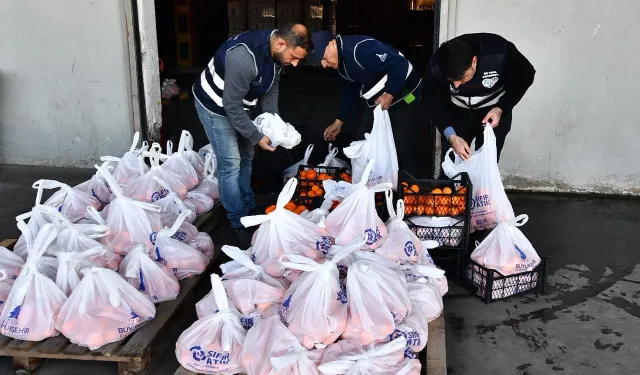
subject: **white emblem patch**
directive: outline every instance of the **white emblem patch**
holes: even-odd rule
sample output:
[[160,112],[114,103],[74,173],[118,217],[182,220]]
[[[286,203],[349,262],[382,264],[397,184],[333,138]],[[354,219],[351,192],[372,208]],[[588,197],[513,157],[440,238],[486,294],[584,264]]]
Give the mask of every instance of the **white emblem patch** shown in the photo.
[[497,77],[492,77],[494,78],[489,78],[483,79],[482,83],[484,87],[488,88],[492,88],[497,82],[500,79]]

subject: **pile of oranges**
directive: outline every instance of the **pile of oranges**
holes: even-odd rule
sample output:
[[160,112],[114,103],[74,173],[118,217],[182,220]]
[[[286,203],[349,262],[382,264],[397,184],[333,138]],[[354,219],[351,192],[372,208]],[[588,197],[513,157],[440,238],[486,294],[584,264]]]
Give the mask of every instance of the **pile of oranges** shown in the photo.
[[457,216],[465,213],[465,198],[466,188],[461,186],[454,193],[451,187],[446,187],[433,189],[429,194],[420,195],[420,189],[418,185],[413,185],[409,186],[406,182],[403,182],[405,209],[405,214],[409,215],[446,216]]
[[[308,209],[305,205],[297,205],[292,201],[291,201],[285,205],[285,209],[286,209],[294,213],[299,215],[301,214]],[[276,209],[276,205],[271,205],[265,210],[265,214],[268,214],[272,212]]]
[[340,174],[340,176],[345,182],[352,183],[352,178],[350,174],[346,172],[344,172]]
[[[325,173],[318,173],[315,169],[301,170],[298,177],[300,181],[298,191],[298,195],[304,197],[322,197],[324,194],[321,181],[328,180],[334,180],[333,176]],[[304,181],[306,180],[313,180],[311,181]]]

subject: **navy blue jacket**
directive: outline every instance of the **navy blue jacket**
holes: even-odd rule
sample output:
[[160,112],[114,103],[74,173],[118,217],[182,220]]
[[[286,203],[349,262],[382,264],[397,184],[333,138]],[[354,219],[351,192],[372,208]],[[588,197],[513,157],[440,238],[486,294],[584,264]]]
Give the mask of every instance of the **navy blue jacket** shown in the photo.
[[373,107],[376,97],[386,92],[394,96],[394,103],[401,100],[407,95],[413,92],[420,86],[421,76],[414,70],[406,77],[411,64],[399,51],[390,46],[371,37],[360,35],[336,35],[339,60],[338,74],[349,83],[343,94],[338,116],[339,120],[345,121],[351,118],[355,112],[358,97],[367,92],[386,75],[387,81],[383,89],[375,96],[368,100],[368,105]]

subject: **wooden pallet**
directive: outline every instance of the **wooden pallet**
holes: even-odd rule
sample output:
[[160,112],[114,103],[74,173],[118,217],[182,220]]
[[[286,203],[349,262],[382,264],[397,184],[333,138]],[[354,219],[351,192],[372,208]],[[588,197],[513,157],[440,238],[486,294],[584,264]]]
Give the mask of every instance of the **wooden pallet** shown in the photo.
[[[38,342],[22,341],[0,335],[0,356],[12,357],[14,371],[24,370],[20,373],[34,374],[46,361],[54,359],[118,362],[119,375],[138,375],[149,374],[151,370],[151,359],[169,345],[174,345],[178,337],[196,318],[194,306],[210,289],[210,274],[220,253],[217,251],[207,270],[199,276],[180,281],[180,293],[176,299],[158,304],[155,317],[132,335],[118,342],[108,344],[94,351],[71,343],[68,339],[61,335]],[[217,205],[212,211],[199,217],[194,224],[203,232],[211,233],[220,221],[221,211]],[[0,246],[11,248],[16,240],[0,241]]]
[[[424,375],[447,375],[445,335],[445,329],[444,314],[441,314],[439,318],[429,323],[429,336],[427,348],[421,352],[419,358],[422,364],[422,369],[421,373]],[[180,366],[174,374],[175,375],[197,375],[197,373],[191,372]]]

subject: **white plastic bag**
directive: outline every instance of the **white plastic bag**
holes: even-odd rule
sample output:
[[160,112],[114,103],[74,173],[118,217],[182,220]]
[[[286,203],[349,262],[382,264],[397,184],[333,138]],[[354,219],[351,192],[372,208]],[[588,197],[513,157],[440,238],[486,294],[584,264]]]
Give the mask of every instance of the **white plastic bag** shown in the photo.
[[169,190],[157,182],[156,177],[165,182],[171,187],[171,191],[175,192],[181,200],[185,198],[188,190],[180,175],[160,165],[160,160],[161,156],[158,144],[154,144],[148,153],[144,153],[149,157],[151,167],[147,173],[130,181],[124,190],[126,196],[145,202],[152,203],[164,197],[169,194]]
[[203,192],[199,191],[189,191],[185,199],[185,203],[189,202],[197,215],[203,214],[209,211],[213,208],[214,204],[214,200],[208,195]]
[[392,334],[397,326],[411,311],[412,304],[405,283],[394,270],[374,261],[362,259],[349,266],[346,284],[349,314],[345,331],[342,336],[364,345],[382,340]]
[[339,281],[339,272],[336,264],[364,245],[365,241],[362,237],[357,239],[349,246],[343,248],[330,260],[320,263],[296,254],[288,254],[283,257],[289,261],[282,261],[283,265],[289,268],[304,271],[287,291],[279,313],[282,322],[296,337],[303,346],[309,349],[316,347],[333,343],[344,331],[347,323],[347,293]]
[[4,271],[0,269],[0,313],[2,313],[3,308],[5,304],[6,299],[7,300],[11,290],[12,284],[7,282],[8,281],[5,277]]
[[255,327],[248,332],[245,340],[245,344],[242,353],[242,363],[247,375],[277,374],[282,375],[319,375],[317,367],[323,354],[323,349],[309,351],[301,345],[293,334],[282,324],[277,316],[272,316],[257,323]]
[[[190,190],[197,186],[204,173],[204,161],[202,160],[198,165],[199,170],[198,171],[194,165],[192,165],[185,149],[184,142],[185,132],[190,135],[187,130],[183,130],[177,152],[172,153],[173,143],[170,141],[167,142],[167,157],[162,166],[164,168],[178,175],[181,180],[185,185],[188,190]],[[200,157],[196,152],[197,159],[193,161],[200,161]]]
[[211,259],[214,257],[215,253],[214,245],[211,236],[204,232],[198,232],[193,240],[187,241],[180,241],[187,244],[193,248],[199,251],[208,258]]
[[342,340],[330,346],[326,349],[319,367],[321,374],[332,375],[385,375],[398,374],[405,366],[404,352],[406,344],[404,337],[400,337],[388,343],[382,344],[363,346],[351,340]]
[[261,224],[257,232],[253,248],[256,263],[264,266],[266,270],[271,276],[278,277],[283,276],[284,269],[277,260],[284,254],[298,254],[316,260],[320,260],[333,244],[333,238],[328,235],[326,231],[309,221],[287,210],[285,206],[292,199],[298,181],[294,178],[288,181],[278,198],[275,210],[269,214],[265,215],[250,216],[241,218],[241,222],[245,227],[249,227]]
[[241,316],[228,305],[225,290],[218,275],[211,275],[212,291],[218,311],[197,321],[181,334],[176,344],[176,356],[181,365],[188,370],[202,374],[210,374],[227,375],[242,373],[241,357],[242,349],[245,342],[246,331],[240,321]]
[[205,160],[203,178],[200,183],[193,191],[203,193],[215,200],[219,198],[219,189],[218,180],[215,176],[216,170],[216,159],[214,153],[207,153]]
[[346,168],[349,172],[351,169],[350,164],[343,160],[337,157],[339,150],[338,148],[334,148],[330,142],[328,149],[329,152],[323,163],[320,164],[320,166],[334,167],[341,168]]
[[55,208],[73,222],[77,222],[84,217],[87,207],[93,207],[99,209],[101,205],[97,198],[81,190],[76,189],[66,184],[56,181],[55,180],[37,180],[33,185],[33,189],[37,189],[36,205],[39,205],[42,199],[43,189],[54,189],[61,188],[57,191],[49,198],[42,205],[50,206]]
[[403,200],[397,200],[397,209],[394,210],[391,197],[392,195],[391,191],[387,191],[386,193],[388,211],[390,216],[387,226],[387,237],[384,243],[376,249],[376,253],[391,261],[402,263],[418,263],[423,256],[424,251],[418,238],[403,220],[405,208]]
[[113,177],[119,184],[126,185],[132,180],[145,174],[150,169],[144,162],[143,153],[148,150],[148,145],[146,141],[142,142],[142,147],[138,149],[137,146],[140,136],[138,132],[136,132],[133,137],[132,144],[128,152],[125,153],[122,158],[107,156],[100,157],[101,161],[118,162],[113,172]]
[[[217,305],[215,297],[211,290],[206,296],[196,303],[196,312],[198,319],[202,319],[206,317],[214,314],[220,310],[218,305]],[[232,300],[227,296],[227,301],[229,308],[235,313],[240,316],[240,320],[243,327],[248,330],[254,326],[257,322],[261,320],[261,314],[257,312],[253,312],[247,315],[242,315],[238,310]],[[212,274],[210,278],[217,277],[219,275]]]
[[146,249],[139,244],[129,251],[122,262],[120,272],[128,282],[147,297],[152,303],[158,303],[175,299],[178,295],[180,290],[180,285],[173,272],[168,267],[153,260]]
[[100,242],[108,245],[116,252],[120,254],[126,254],[126,251],[137,244],[141,244],[149,250],[153,249],[156,235],[158,231],[163,227],[158,213],[160,209],[158,206],[132,199],[125,196],[117,183],[107,171],[100,167],[95,166],[108,183],[115,196],[111,203],[105,209],[107,216],[105,221],[99,216],[94,215],[94,219],[101,225],[107,225],[111,230],[106,236],[101,238]]
[[[77,253],[100,247],[101,251],[96,252],[87,259],[98,266],[105,267],[117,271],[122,260],[121,256],[112,251],[109,247],[97,241],[109,233],[110,228],[105,225],[91,224],[76,224],[66,221],[61,224],[59,234],[55,242],[55,251],[64,252]],[[88,209],[97,213],[93,207]]]
[[284,170],[283,174],[285,181],[291,178],[295,178],[297,176],[300,165],[308,165],[308,161],[314,148],[314,143],[307,146],[303,159],[289,167]]
[[97,267],[83,269],[84,275],[80,283],[60,310],[55,322],[56,328],[73,343],[94,350],[127,337],[155,316],[156,310],[154,305],[144,296],[115,272],[111,270]]
[[[105,180],[96,172],[90,179],[73,187],[76,189],[82,191],[93,196],[100,202],[100,207],[97,209],[101,210],[110,202],[112,194]],[[115,166],[113,161],[106,161],[101,166],[110,172],[112,172]]]
[[[17,216],[16,218],[17,222],[29,219],[27,225],[29,235],[32,236],[31,240],[33,241],[40,230],[44,225],[49,223],[58,226],[61,221],[65,220],[64,216],[55,208],[38,204],[28,212]],[[13,252],[26,260],[28,251],[27,244],[27,235],[23,230],[23,232],[14,245]]]
[[89,260],[93,257],[103,254],[106,251],[102,245],[80,252],[55,251],[54,254],[56,256],[58,263],[58,267],[56,275],[56,284],[66,296],[70,296],[74,289],[77,287],[81,280],[80,272],[81,268],[90,267],[95,265]]
[[175,217],[169,225],[172,225],[176,218],[183,212],[189,210],[193,213],[186,219],[188,223],[193,223],[196,219],[196,208],[192,201],[185,199],[182,201],[169,184],[156,176],[152,178],[167,191],[165,196],[155,201],[154,204],[160,207],[160,213],[162,217]]
[[271,140],[271,146],[276,147],[281,146],[287,149],[291,149],[301,142],[301,136],[292,125],[283,121],[278,114],[273,114],[265,112],[254,119],[254,123],[257,129]]
[[447,152],[442,167],[445,173],[451,178],[462,172],[467,172],[473,185],[473,191],[471,205],[471,231],[492,229],[500,222],[511,220],[515,217],[512,207],[505,193],[497,162],[497,151],[495,135],[492,126],[485,126],[484,135],[484,144],[480,149],[472,153],[469,159],[463,160],[455,153],[455,162],[451,160],[452,148]]
[[19,220],[18,225],[27,242],[28,257],[5,302],[0,318],[0,333],[6,336],[25,341],[40,341],[46,338],[55,336],[59,333],[54,327],[54,319],[65,302],[67,297],[52,280],[40,273],[38,265],[45,251],[55,239],[58,233],[57,228],[51,224],[44,225],[33,241],[26,224]]
[[528,221],[528,215],[520,215],[512,220],[499,223],[497,227],[478,245],[471,255],[471,259],[475,262],[489,269],[495,270],[506,276],[531,271],[537,267],[540,263],[541,259],[530,242],[518,228],[523,225]]
[[365,182],[368,186],[374,186],[383,183],[391,183],[394,190],[397,188],[398,166],[398,161],[392,129],[388,111],[382,111],[380,104],[374,108],[374,121],[371,133],[365,136],[365,141],[356,141],[343,150],[346,156],[352,159],[353,173],[353,183],[361,182],[366,176],[364,172],[365,167],[370,160],[376,160],[376,164]]
[[[3,270],[6,274],[6,279],[2,282],[7,284],[12,285],[19,275],[21,270],[25,263],[23,259],[12,251],[8,250],[7,248],[0,246],[0,270]],[[5,301],[1,297],[0,300]]]
[[185,218],[191,214],[191,211],[182,212],[171,228],[164,228],[158,232],[156,240],[155,253],[156,261],[169,267],[174,273],[179,281],[180,280],[196,275],[198,275],[205,271],[209,263],[209,259],[199,251],[171,237],[177,232]]
[[[363,249],[374,250],[380,246],[386,238],[387,234],[387,228],[377,214],[375,207],[375,193],[385,191],[391,189],[391,184],[381,184],[371,188],[367,187],[366,182],[363,182],[353,185],[353,189],[350,195],[332,212],[326,217],[325,224],[328,232],[335,237],[335,243],[339,245],[345,245],[351,242],[355,238],[365,233],[367,241]],[[367,176],[375,162],[371,159],[365,170],[365,176]]]

